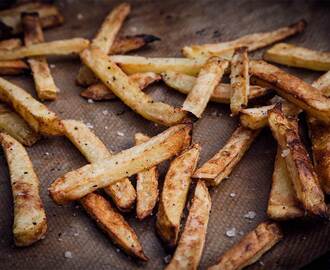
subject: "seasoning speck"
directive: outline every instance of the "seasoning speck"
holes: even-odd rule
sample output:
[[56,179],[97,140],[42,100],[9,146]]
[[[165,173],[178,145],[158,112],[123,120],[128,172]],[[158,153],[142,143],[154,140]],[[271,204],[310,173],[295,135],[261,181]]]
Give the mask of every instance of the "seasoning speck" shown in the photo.
[[108,110],[103,110],[102,113],[104,115],[108,115]]
[[93,104],[95,102],[91,99],[88,99],[87,101],[88,103]]
[[53,69],[57,66],[54,64],[50,64],[50,68]]
[[168,255],[163,258],[166,265],[167,264],[169,263],[171,259],[171,255]]
[[234,198],[236,195],[236,193],[232,192],[231,194],[230,192],[230,197]]
[[248,211],[248,213],[244,215],[244,218],[249,219],[254,219],[256,216],[256,212],[252,211]]
[[72,252],[70,251],[65,251],[64,253],[64,257],[68,259],[70,259],[74,256],[72,256]]
[[226,231],[226,236],[230,238],[237,236],[236,235],[236,227],[235,229],[234,227]]
[[80,13],[77,14],[77,19],[80,20],[82,20],[84,16]]
[[284,149],[281,154],[282,158],[283,157],[289,156],[288,155],[290,152],[290,150],[288,149]]
[[94,127],[91,123],[86,123],[86,126],[91,129],[95,128]]
[[117,131],[117,135],[120,136],[124,136],[124,133],[123,133],[119,131]]

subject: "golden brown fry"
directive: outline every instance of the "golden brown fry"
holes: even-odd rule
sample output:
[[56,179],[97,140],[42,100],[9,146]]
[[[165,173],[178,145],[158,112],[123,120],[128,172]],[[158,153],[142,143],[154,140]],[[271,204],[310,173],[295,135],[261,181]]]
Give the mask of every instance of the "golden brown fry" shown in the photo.
[[193,87],[186,98],[182,106],[183,110],[188,111],[192,113],[196,116],[200,118],[207,105],[208,102],[215,88],[221,80],[225,70],[229,65],[228,61],[223,61],[219,58],[213,57],[209,59],[201,69]]
[[330,52],[325,52],[317,51],[285,43],[280,43],[275,45],[271,48],[266,51],[263,57],[266,61],[277,63],[292,67],[296,67],[303,68],[320,71],[326,71],[330,70]]
[[241,240],[222,255],[219,260],[217,264],[212,266],[207,269],[210,270],[241,270],[247,266],[252,264],[259,260],[261,256],[269,250],[283,238],[283,235],[280,228],[276,223],[272,222],[263,222],[258,225],[255,229],[244,236]]
[[208,161],[195,171],[193,177],[205,180],[207,184],[214,185],[214,186],[220,184],[222,180],[228,177],[234,168],[242,158],[246,151],[247,151],[257,135],[259,134],[260,130],[253,130],[240,126],[234,131],[234,132],[221,150]]
[[97,49],[89,49],[81,53],[81,59],[102,81],[105,84],[111,89],[114,94],[118,97],[128,106],[143,117],[147,119],[166,126],[171,126],[182,122],[186,117],[186,113],[180,109],[161,102],[157,102],[140,90],[137,84],[132,81],[108,56]]
[[[165,84],[174,89],[184,94],[188,94],[191,90],[195,84],[196,78],[192,76],[180,73],[169,71],[161,73],[162,79],[165,83]],[[220,83],[215,88],[211,95],[210,100],[214,102],[230,104],[230,98],[232,90],[230,84]],[[271,88],[265,88],[258,86],[251,85],[250,87],[249,100],[263,96],[271,92]]]
[[23,119],[8,107],[3,104],[0,104],[0,131],[8,134],[25,146],[31,146],[39,139],[39,135],[29,126],[27,124]]
[[[81,96],[85,98],[95,100],[93,101],[107,100],[111,100],[116,98],[116,97],[106,85],[100,82],[101,83],[95,83],[90,86],[85,90],[80,93]],[[162,78],[157,74],[152,72],[148,72],[146,73],[137,73],[129,76],[131,80],[137,84],[141,90],[145,89],[146,87],[154,82],[158,81]]]
[[62,135],[62,126],[59,119],[55,113],[50,110],[43,104],[36,100],[28,93],[23,89],[17,86],[2,78],[0,78],[0,99],[5,102],[11,105],[22,118],[38,133],[46,135]]
[[61,204],[71,201],[80,199],[87,194],[116,182],[125,177],[131,176],[141,171],[154,166],[176,155],[190,144],[191,138],[191,124],[181,124],[172,127],[152,138],[147,142],[123,151],[114,155],[108,159],[92,164],[84,166],[77,170],[68,173],[53,182],[49,189],[50,195],[56,203]]
[[182,215],[186,202],[191,181],[191,177],[196,168],[200,152],[200,147],[198,144],[194,144],[187,150],[180,155],[180,156],[173,160],[167,173],[165,179],[161,196],[158,213],[157,214],[156,228],[158,233],[168,246],[176,246],[178,240],[180,228],[180,223]]
[[203,181],[198,181],[196,187],[192,203],[186,223],[182,234],[179,241],[178,246],[170,263],[165,269],[168,270],[189,270],[194,270],[198,268],[202,255],[204,247],[207,229],[211,207],[211,199],[207,187]]
[[231,95],[230,107],[231,109],[232,115],[237,115],[242,108],[247,106],[248,102],[248,96],[250,91],[249,74],[249,64],[248,60],[247,47],[242,47],[234,50],[235,52],[231,61],[231,72],[230,77],[232,90]]
[[81,199],[81,203],[88,213],[97,223],[99,227],[107,233],[107,234],[113,241],[116,244],[121,248],[128,254],[140,259],[144,261],[148,260],[144,253],[141,245],[136,234],[133,229],[118,212],[113,209],[110,203],[104,198],[100,194],[92,193],[87,195]]
[[[28,60],[32,73],[34,79],[35,87],[39,99],[44,100],[55,100],[57,96],[58,90],[56,86],[48,65],[46,57],[35,57],[33,58],[29,58]],[[24,31],[24,41],[26,46],[39,43],[44,42],[44,38],[42,30],[40,21],[37,13],[23,13],[22,16],[22,23]]]
[[297,197],[302,204],[306,211],[313,215],[326,216],[327,207],[324,200],[324,196],[320,186],[318,178],[304,146],[301,141],[298,130],[298,124],[296,119],[292,119],[291,122],[284,116],[279,103],[274,108],[268,111],[269,121],[270,128],[280,147],[283,155],[285,159],[288,171],[294,186]]
[[24,147],[17,141],[10,136],[0,132],[0,142],[6,157],[10,173],[12,191],[14,202],[14,219],[13,230],[15,245],[20,246],[28,246],[41,239],[45,234],[47,230],[47,224],[46,215],[39,194],[39,180],[35,172],[30,159]]
[[[158,174],[157,165],[147,170],[141,171],[137,175],[136,191],[137,195],[136,214],[138,219],[141,220],[145,218],[151,214],[157,202],[159,193],[158,188]],[[135,133],[135,144],[138,145],[146,142],[151,138],[141,133]]]
[[0,43],[0,49],[4,49],[11,50],[22,46],[22,41],[20,39],[16,38],[11,38],[13,39],[1,40]]
[[275,87],[278,94],[291,102],[295,104],[299,107],[305,110],[311,115],[320,120],[326,123],[330,123],[330,100],[321,93],[315,88],[311,86],[311,85],[292,75],[287,73],[273,65],[267,63],[263,61],[250,61],[250,73],[260,79],[269,83]]
[[304,216],[304,211],[301,206],[300,202],[298,200],[294,189],[293,184],[286,166],[285,158],[282,155],[282,151],[280,147],[278,147],[274,166],[274,170],[272,178],[272,186],[269,198],[267,210],[267,214],[271,219],[278,220],[286,220]]
[[62,40],[58,40],[49,42],[45,42],[21,47],[11,50],[0,49],[0,61],[7,60],[13,60],[20,59],[28,57],[42,56],[53,55],[63,55],[78,54],[89,46],[89,41],[85,39],[81,38],[74,38],[72,39]]
[[124,54],[141,48],[144,47],[150,43],[161,40],[157,36],[145,34],[138,34],[140,35],[129,36],[118,38],[115,40],[109,52],[110,56],[112,54]]
[[270,45],[293,35],[300,33],[304,30],[306,26],[306,22],[303,20],[301,20],[289,26],[280,28],[276,30],[270,32],[258,33],[250,34],[231,41],[211,44],[195,45],[187,46],[183,48],[182,52],[186,57],[193,58],[208,57],[216,55],[217,56],[224,56],[222,55],[230,56],[233,52],[235,48],[244,47],[248,47],[248,51],[253,51]]
[[324,96],[330,97],[330,71],[328,71],[328,72],[324,74],[315,81],[313,82],[312,86],[314,87],[323,93]]
[[[79,121],[73,120],[63,120],[62,122],[64,129],[64,134],[78,149],[85,157],[90,163],[95,163],[111,157],[112,154],[98,137],[83,123]],[[104,191],[111,197],[113,201],[120,210],[125,211],[129,211],[132,207],[136,199],[136,192],[129,179],[126,178],[121,181],[119,181],[104,188]]]

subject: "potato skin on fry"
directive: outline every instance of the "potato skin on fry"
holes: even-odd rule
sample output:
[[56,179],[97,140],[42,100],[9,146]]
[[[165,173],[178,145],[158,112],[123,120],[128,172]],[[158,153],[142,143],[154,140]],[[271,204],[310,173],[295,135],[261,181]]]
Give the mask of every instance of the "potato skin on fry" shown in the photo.
[[221,256],[217,264],[212,266],[207,269],[209,270],[241,270],[247,266],[252,264],[259,260],[259,258],[276,244],[283,238],[283,235],[280,228],[276,223],[272,222],[263,222],[257,226],[254,230],[245,235],[241,240],[241,241],[232,247]]

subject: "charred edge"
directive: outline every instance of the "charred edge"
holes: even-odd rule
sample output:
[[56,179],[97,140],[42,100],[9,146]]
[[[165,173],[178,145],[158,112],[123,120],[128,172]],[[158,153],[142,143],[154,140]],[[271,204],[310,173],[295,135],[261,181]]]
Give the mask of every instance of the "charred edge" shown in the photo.
[[242,54],[248,51],[248,47],[246,46],[242,46],[244,47],[239,47],[235,49],[235,53],[238,54]]
[[7,25],[0,20],[0,39],[7,39],[11,37],[12,36],[13,28]]
[[278,113],[282,115],[283,114],[282,109],[282,104],[283,103],[279,102],[275,104],[274,108],[268,111],[268,115],[271,113]]
[[136,35],[136,37],[141,38],[142,38],[144,42],[149,43],[151,43],[155,41],[159,41],[162,39],[158,37],[153,35],[145,34],[138,34],[140,35]]
[[289,28],[293,28],[297,29],[298,34],[299,33],[303,32],[305,28],[306,28],[308,24],[306,20],[304,19],[302,19],[297,22],[290,25],[289,24]]

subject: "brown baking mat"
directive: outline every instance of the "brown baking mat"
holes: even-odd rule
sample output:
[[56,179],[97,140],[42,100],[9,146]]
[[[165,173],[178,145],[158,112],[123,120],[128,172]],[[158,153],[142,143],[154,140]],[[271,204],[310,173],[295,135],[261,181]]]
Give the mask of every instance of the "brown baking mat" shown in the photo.
[[[12,219],[12,201],[7,167],[2,154],[0,160],[0,269],[162,269],[164,265],[164,257],[168,254],[155,234],[155,216],[140,222],[135,219],[134,212],[126,216],[128,221],[135,229],[150,260],[146,264],[137,263],[116,248],[77,204],[72,204],[60,207],[54,204],[48,196],[47,188],[53,180],[71,170],[87,164],[81,154],[64,138],[48,138],[42,140],[28,150],[41,182],[41,194],[47,211],[49,230],[46,239],[28,248],[14,248],[11,231]],[[329,50],[330,33],[329,2],[305,1],[168,1],[140,1],[132,2],[132,12],[120,34],[125,35],[143,33],[157,35],[163,40],[136,54],[152,56],[180,56],[180,48],[187,44],[229,40],[253,32],[271,30],[281,26],[290,24],[304,17],[309,24],[305,33],[288,41],[316,49]],[[213,205],[203,257],[200,266],[201,270],[213,264],[222,253],[241,238],[240,232],[247,232],[266,218],[265,212],[268,198],[276,146],[269,130],[264,130],[228,179],[217,188],[211,191]],[[117,151],[132,147],[134,132],[143,132],[149,135],[154,135],[164,130],[134,113],[119,101],[89,103],[79,96],[81,89],[73,83],[81,62],[76,58],[50,58],[50,63],[56,66],[52,70],[55,80],[61,91],[58,100],[48,105],[63,118],[72,118],[93,124],[95,133],[113,150]],[[330,249],[329,233],[330,225],[323,221],[314,221],[306,223],[296,221],[284,224],[286,235],[284,240],[262,258],[262,263],[257,263],[248,269],[297,269],[323,254]],[[66,21],[64,26],[46,31],[46,40],[53,40],[61,38],[82,37],[91,38],[97,30],[106,15],[120,1],[90,1],[69,0],[56,2],[64,14]],[[237,125],[237,120],[229,117],[228,106],[210,103],[201,120],[195,123],[194,140],[202,145],[200,165],[220,149]],[[160,84],[151,87],[147,92],[157,99],[176,105],[182,104],[184,97]],[[31,77],[9,78],[34,94]],[[319,76],[320,73],[292,69],[292,72],[309,81]],[[237,236],[233,238],[226,237],[224,232],[234,227],[238,231]],[[257,212],[255,219],[249,221],[243,217],[249,210]],[[72,258],[68,259],[64,257],[64,251],[72,251]],[[123,132],[125,136],[118,136],[117,131]],[[164,169],[160,178],[162,183],[164,175]],[[229,193],[235,193],[236,197],[231,197]],[[108,111],[107,115],[103,114],[104,109]]]

